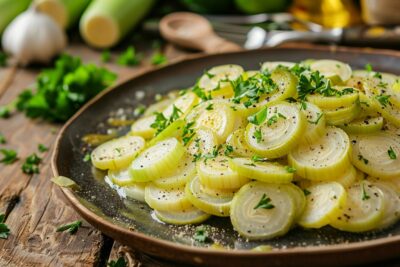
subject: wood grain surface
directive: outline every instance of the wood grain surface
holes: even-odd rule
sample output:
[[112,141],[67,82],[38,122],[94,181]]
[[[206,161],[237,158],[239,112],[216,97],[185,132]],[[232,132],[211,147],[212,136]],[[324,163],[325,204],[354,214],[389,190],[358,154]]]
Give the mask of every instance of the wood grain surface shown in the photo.
[[[50,157],[57,132],[60,128],[61,124],[53,124],[37,120],[29,120],[19,113],[15,113],[8,119],[0,119],[0,132],[7,138],[7,143],[0,148],[11,148],[18,151],[19,160],[11,165],[0,164],[0,213],[6,213],[6,223],[12,232],[7,240],[0,239],[0,266],[106,266],[110,260],[116,260],[121,256],[125,258],[129,266],[145,266],[164,267],[179,266],[174,263],[168,263],[161,260],[152,258],[112,240],[84,221],[81,228],[73,236],[66,232],[60,233],[56,232],[57,227],[81,218],[75,212],[64,200],[63,194],[50,180],[52,173],[50,166]],[[0,68],[0,106],[11,102],[24,89],[32,85],[40,68],[36,67],[25,69],[8,68]],[[147,53],[143,64],[133,68],[123,67],[113,64],[104,65],[118,74],[118,83],[122,82],[151,68],[149,61],[150,54]],[[81,57],[84,62],[92,62],[100,64],[100,51],[93,50],[78,42],[69,46],[67,52],[73,55]],[[40,166],[40,174],[28,175],[22,173],[21,166],[24,159],[34,151],[43,157],[43,162]],[[178,49],[167,44],[163,51],[170,60],[180,60],[189,53]],[[51,150],[40,154],[37,149],[39,143],[49,146]],[[389,267],[400,266],[397,260],[378,265]]]

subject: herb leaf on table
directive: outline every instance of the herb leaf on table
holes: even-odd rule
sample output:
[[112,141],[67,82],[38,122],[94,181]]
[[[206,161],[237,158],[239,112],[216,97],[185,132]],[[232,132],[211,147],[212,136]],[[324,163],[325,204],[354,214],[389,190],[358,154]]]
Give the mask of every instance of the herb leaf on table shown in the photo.
[[5,223],[5,214],[0,214],[0,239],[7,239],[10,234],[10,230],[6,224]]

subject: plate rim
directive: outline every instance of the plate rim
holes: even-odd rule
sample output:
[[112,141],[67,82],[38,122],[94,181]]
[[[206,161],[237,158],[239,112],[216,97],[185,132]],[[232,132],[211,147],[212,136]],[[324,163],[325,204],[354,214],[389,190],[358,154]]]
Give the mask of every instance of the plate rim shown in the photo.
[[[94,227],[108,233],[118,233],[136,239],[156,244],[159,247],[173,249],[177,252],[189,253],[193,255],[200,254],[205,257],[209,256],[244,257],[270,257],[290,255],[294,254],[298,255],[301,254],[306,255],[310,254],[335,253],[372,249],[384,246],[389,246],[393,244],[400,245],[400,234],[371,240],[362,241],[329,245],[299,247],[294,247],[274,250],[266,252],[255,253],[249,250],[233,249],[223,250],[219,250],[202,247],[186,245],[170,241],[165,240],[132,230],[116,224],[96,214],[79,201],[79,197],[74,194],[73,190],[67,188],[59,187],[68,201],[77,212]],[[219,54],[196,54],[182,57],[165,66],[141,72],[123,81],[104,90],[89,101],[74,114],[62,127],[59,132],[55,141],[55,147],[52,154],[51,161],[51,167],[55,177],[59,176],[57,165],[57,159],[60,153],[60,144],[68,127],[87,109],[108,93],[119,88],[135,79],[144,75],[151,75],[152,73],[164,68],[170,68],[181,63],[198,59],[212,57]],[[328,46],[309,44],[300,44],[287,44],[279,47],[258,49],[258,51],[285,50],[299,50],[297,49],[315,50],[329,52],[348,52],[364,54],[372,54],[388,56],[392,56],[400,58],[400,51],[395,51],[387,49],[377,49],[339,46]],[[239,51],[237,52],[224,53],[225,55],[246,53],[248,51]]]

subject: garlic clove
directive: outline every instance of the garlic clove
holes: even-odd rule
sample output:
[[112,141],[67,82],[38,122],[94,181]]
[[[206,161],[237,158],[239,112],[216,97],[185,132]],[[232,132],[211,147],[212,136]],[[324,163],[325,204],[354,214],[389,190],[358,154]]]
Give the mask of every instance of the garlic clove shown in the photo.
[[20,65],[26,65],[33,62],[38,62],[47,63],[56,55],[64,49],[67,43],[66,35],[59,25],[50,17],[31,8],[18,16],[9,24],[4,32],[2,39],[2,44],[5,51],[13,56]]

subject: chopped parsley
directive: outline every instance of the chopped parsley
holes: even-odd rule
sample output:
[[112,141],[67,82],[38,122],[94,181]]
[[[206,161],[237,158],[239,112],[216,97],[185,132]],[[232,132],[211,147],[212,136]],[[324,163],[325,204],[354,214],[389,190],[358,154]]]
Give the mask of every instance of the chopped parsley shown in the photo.
[[109,50],[104,50],[101,54],[101,61],[105,63],[110,61],[111,59],[111,54]]
[[162,53],[159,51],[158,51],[154,53],[151,58],[151,64],[154,65],[159,65],[166,64],[168,61],[167,57]]
[[0,144],[5,144],[6,142],[5,136],[1,133],[0,134]]
[[0,67],[5,67],[7,64],[7,58],[8,58],[7,54],[1,51],[0,52]]
[[171,114],[169,118],[166,118],[164,114],[160,112],[156,112],[154,113],[156,116],[155,121],[149,126],[152,128],[156,129],[156,131],[155,135],[157,135],[161,132],[173,122],[178,119],[183,112],[178,108],[174,105],[173,104],[173,109]]
[[311,194],[311,192],[309,190],[305,189],[303,189],[303,192],[305,196],[307,196]]
[[367,165],[369,162],[369,160],[365,158],[360,154],[358,156],[358,160],[365,162],[363,163]]
[[285,169],[288,173],[295,173],[296,172],[296,168],[291,166],[286,166]]
[[375,72],[373,76],[375,78],[382,79],[382,74],[379,72]]
[[72,222],[68,224],[64,225],[61,226],[56,229],[57,232],[62,232],[66,231],[72,234],[76,233],[79,228],[82,224],[82,221],[78,220],[73,222]]
[[249,107],[254,104],[259,103],[262,97],[273,92],[277,89],[277,85],[275,83],[272,79],[270,73],[266,72],[261,73],[248,78],[246,81],[241,75],[237,80],[230,82],[234,90],[234,96],[232,101],[237,104],[243,103],[244,107]]
[[38,148],[39,152],[43,153],[47,151],[48,151],[48,147],[44,146],[46,145],[40,144],[39,143]]
[[213,110],[213,104],[212,103],[210,104],[206,107],[206,110],[211,111],[209,110]]
[[210,79],[214,78],[215,76],[215,74],[213,74],[207,71],[205,71],[204,74]]
[[262,138],[262,133],[260,128],[257,128],[254,132],[254,137],[256,138],[257,142],[257,143],[261,142]]
[[271,203],[271,199],[268,197],[267,197],[265,193],[264,193],[261,198],[257,204],[253,209],[263,208],[264,209],[273,209],[275,206]]
[[208,232],[205,226],[198,226],[196,229],[195,233],[193,237],[194,240],[198,242],[205,243],[209,241],[210,241],[210,239],[208,233]]
[[389,101],[390,95],[378,95],[380,96],[375,96],[375,99],[384,107],[386,107],[389,103]]
[[0,239],[7,239],[10,234],[10,230],[6,224],[5,223],[5,214],[0,214]]
[[224,155],[227,156],[229,156],[232,152],[233,154],[233,146],[229,145],[227,145],[225,146]]
[[306,110],[307,108],[307,103],[305,101],[301,101],[300,104],[300,110]]
[[364,67],[366,71],[370,73],[371,72],[373,71],[372,66],[370,63],[367,63]]
[[391,159],[395,160],[397,157],[396,153],[395,152],[391,146],[390,147],[388,151],[387,151],[390,158]]
[[251,160],[254,162],[265,162],[268,160],[265,158],[261,157],[257,155],[253,155],[255,156],[252,156]]
[[276,114],[275,114],[268,119],[267,121],[267,125],[270,126],[276,123],[277,123],[279,118],[283,118],[285,119],[287,118],[280,113]]
[[211,94],[210,92],[208,95],[207,95],[204,90],[197,85],[195,86],[194,86],[192,90],[198,97],[204,101],[207,101],[212,99]]
[[91,159],[91,157],[90,153],[86,153],[83,158],[83,161],[86,162],[90,161]]
[[16,151],[11,149],[0,149],[0,154],[4,155],[3,156],[0,160],[0,164],[1,163],[8,165],[13,163],[18,159]]
[[0,118],[9,118],[10,116],[10,108],[7,106],[0,106]]
[[129,46],[126,51],[121,54],[117,59],[117,63],[120,65],[125,66],[134,66],[140,64],[141,59],[141,55],[136,53],[135,49],[133,46]]
[[144,113],[146,110],[146,106],[142,104],[140,104],[134,109],[133,114],[135,116],[139,116],[143,114],[144,114]]
[[323,113],[317,113],[317,117],[315,121],[308,120],[308,122],[312,124],[316,124],[317,125],[322,117],[323,115]]
[[362,184],[362,199],[363,201],[366,200],[370,199],[370,197],[367,193],[364,186],[366,185]]
[[261,124],[266,120],[268,112],[268,108],[266,106],[265,108],[252,115],[247,118],[249,122],[256,125],[260,125]]
[[124,257],[119,257],[117,260],[117,261],[112,260],[109,262],[107,264],[108,267],[125,267],[127,266],[127,262],[126,262]]
[[217,157],[219,152],[222,147],[222,145],[217,145],[219,146],[214,146],[213,151],[210,153],[202,155],[202,157],[206,159],[206,160],[208,159],[212,159]]
[[41,158],[34,153],[33,153],[25,159],[25,161],[22,166],[22,171],[26,174],[30,174],[39,173],[39,165],[42,160]]
[[188,122],[184,127],[182,133],[182,140],[185,146],[186,146],[195,135],[195,133],[193,127],[195,123],[196,122]]

